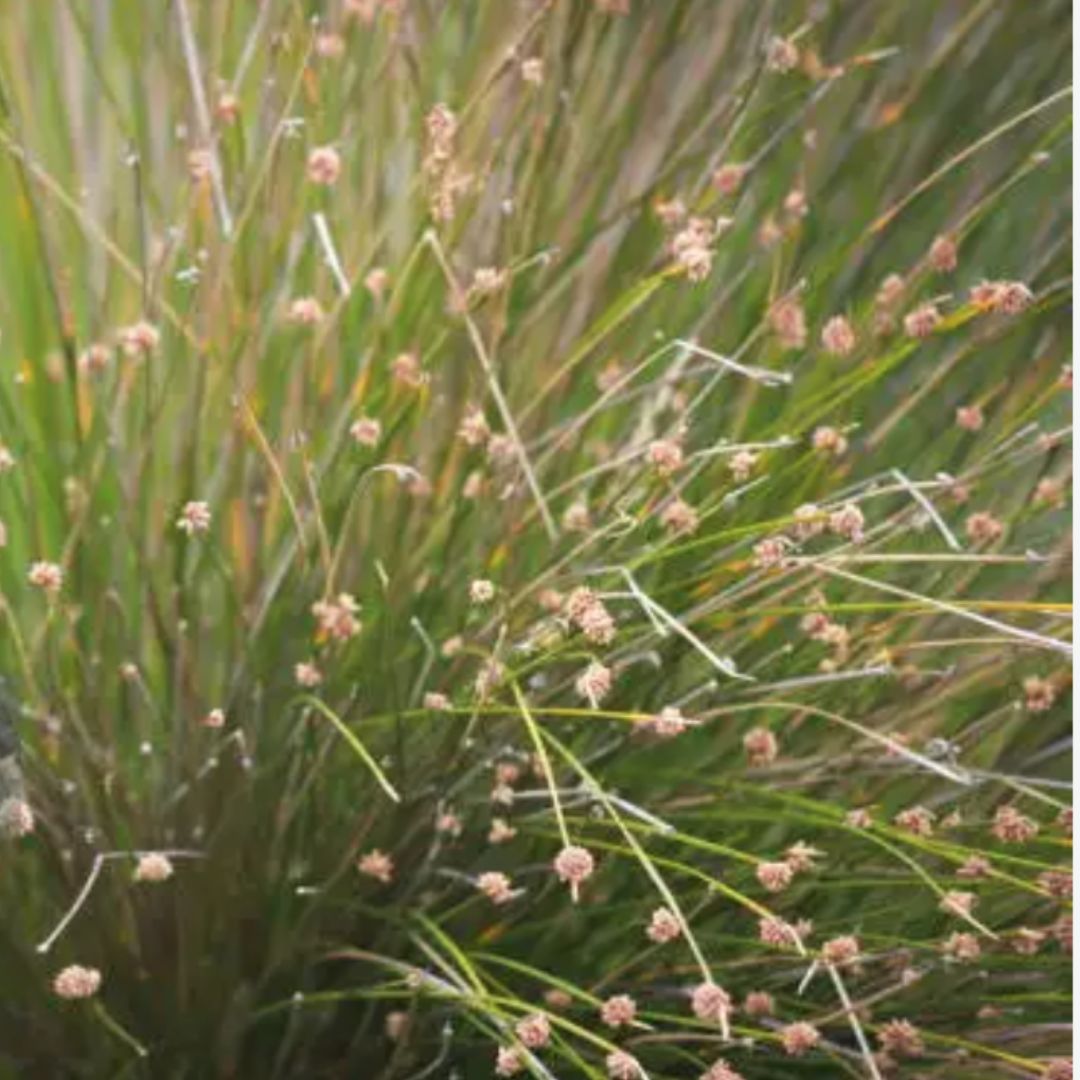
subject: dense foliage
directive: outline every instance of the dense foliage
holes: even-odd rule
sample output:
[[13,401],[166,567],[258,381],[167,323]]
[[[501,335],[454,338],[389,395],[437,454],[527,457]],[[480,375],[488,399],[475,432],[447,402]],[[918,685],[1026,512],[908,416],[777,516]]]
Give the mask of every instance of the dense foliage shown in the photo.
[[35,1],[0,9],[0,658],[21,750],[0,759],[0,1077],[169,1077],[691,1077],[1071,1077],[1070,542],[1070,10],[1063,0],[345,0]]

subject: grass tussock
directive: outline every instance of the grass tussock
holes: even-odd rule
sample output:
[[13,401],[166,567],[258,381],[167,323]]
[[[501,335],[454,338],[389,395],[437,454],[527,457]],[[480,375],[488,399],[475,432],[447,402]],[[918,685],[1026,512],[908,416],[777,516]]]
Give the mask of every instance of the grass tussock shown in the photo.
[[1064,2],[649,0],[76,3],[39,0],[0,13],[0,666],[7,678],[0,736],[0,1077],[152,1077],[745,1077],[1071,1078],[1070,539],[1070,10]]

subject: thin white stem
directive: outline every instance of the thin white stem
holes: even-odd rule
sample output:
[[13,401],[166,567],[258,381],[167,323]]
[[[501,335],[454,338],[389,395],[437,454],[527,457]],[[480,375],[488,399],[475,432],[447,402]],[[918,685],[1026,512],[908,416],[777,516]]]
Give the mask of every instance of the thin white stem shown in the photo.
[[196,45],[189,14],[185,0],[175,0],[179,26],[180,37],[201,136],[210,159],[211,186],[223,234],[227,239],[233,233],[233,222],[224,191],[223,176],[204,88]]
[[325,215],[321,212],[315,212],[313,216],[314,227],[327,264],[335,280],[339,291],[343,297],[348,297],[351,293],[351,287],[347,276],[342,265],[331,235]]
[[639,603],[650,617],[654,616],[670,629],[686,640],[718,670],[730,678],[751,682],[756,681],[753,677],[740,673],[731,659],[726,657],[720,657],[674,616],[640,589],[629,570],[623,566],[622,572]]
[[900,469],[892,469],[891,473],[910,495],[920,506],[939,530],[949,547],[956,551],[962,551],[962,546],[931,502],[922,492],[917,489]]
[[779,371],[741,364],[730,358],[704,348],[692,342],[676,338],[675,343],[690,352],[707,358],[728,369],[766,386],[781,386],[790,384],[795,376],[787,371]]
[[954,616],[984,625],[1011,636],[1037,644],[1041,647],[1071,657],[1074,651],[1069,643],[1018,627],[1003,623],[967,609],[867,577],[842,570],[826,561],[818,561],[813,564],[823,572],[911,600],[915,600]]
[[855,1009],[837,970],[831,963],[826,966],[850,1023],[854,1035],[872,1080],[881,1080],[881,1075],[878,1069],[874,1055],[868,1043]]
[[158,854],[173,858],[199,858],[204,856],[202,852],[180,849],[182,850],[135,850],[106,852],[95,855],[93,863],[85,881],[71,906],[51,933],[36,947],[36,951],[41,954],[48,952],[86,902],[106,862],[121,859],[136,858],[148,854]]
[[887,666],[873,666],[861,669],[837,672],[788,679],[762,685],[758,687],[750,688],[751,692],[769,692],[800,687],[815,686],[865,678],[872,678],[888,676],[894,673],[893,669]]
[[[558,530],[529,459],[512,413],[497,380],[495,372],[482,337],[475,322],[466,310],[463,316],[469,336],[485,374],[490,389],[510,438],[550,539],[556,541],[559,535]],[[447,281],[456,297],[463,293],[436,233],[429,229],[424,238],[433,251]]]
[[266,24],[272,5],[273,0],[263,0],[258,13],[246,40],[242,54],[230,84],[231,93],[237,93],[248,68],[253,60],[259,39]]

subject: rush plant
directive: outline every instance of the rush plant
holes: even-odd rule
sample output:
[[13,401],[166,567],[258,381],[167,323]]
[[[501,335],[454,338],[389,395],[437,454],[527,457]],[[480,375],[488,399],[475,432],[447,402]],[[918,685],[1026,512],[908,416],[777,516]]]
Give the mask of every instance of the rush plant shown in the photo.
[[1061,0],[344,0],[37,0],[0,7],[0,861],[0,1077],[315,1077],[910,1078],[1071,1077],[1070,7]]

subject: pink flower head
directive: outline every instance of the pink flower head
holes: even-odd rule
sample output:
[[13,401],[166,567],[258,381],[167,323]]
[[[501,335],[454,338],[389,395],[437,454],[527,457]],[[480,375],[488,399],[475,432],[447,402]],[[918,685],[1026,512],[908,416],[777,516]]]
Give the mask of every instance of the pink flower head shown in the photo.
[[571,591],[562,604],[567,617],[580,628],[589,640],[602,645],[608,644],[614,638],[616,629],[614,620],[603,603],[588,586],[580,586]]
[[1044,932],[1034,930],[1024,927],[1018,927],[1012,936],[1010,942],[1011,946],[1015,952],[1021,955],[1034,955],[1038,953],[1047,936]]
[[783,210],[792,218],[797,219],[806,216],[808,212],[808,204],[805,192],[802,188],[797,187],[790,190],[783,200]]
[[880,309],[890,310],[897,306],[905,290],[905,283],[903,277],[895,273],[887,276],[882,282],[875,296],[875,305]]
[[747,165],[735,163],[726,163],[717,168],[712,177],[712,184],[721,195],[731,195],[736,193],[741,186],[747,172]]
[[794,873],[800,873],[816,868],[816,860],[822,858],[824,853],[802,841],[798,841],[786,849],[784,860],[791,868]]
[[494,657],[488,657],[483,661],[477,674],[474,685],[475,693],[480,700],[486,700],[502,683],[506,676],[505,666]]
[[500,844],[508,841],[514,838],[517,834],[517,830],[508,823],[504,818],[497,817],[492,819],[488,837],[489,842],[493,844]]
[[394,874],[394,864],[392,858],[378,849],[374,849],[360,857],[357,863],[357,868],[361,874],[371,877],[384,884],[388,884],[392,881]]
[[1048,1061],[1043,1075],[1043,1080],[1073,1080],[1073,1059],[1071,1058],[1056,1058]]
[[750,451],[742,450],[733,454],[728,464],[735,481],[739,483],[745,482],[752,474],[758,460],[758,455]]
[[332,186],[338,181],[342,170],[342,165],[339,153],[331,146],[315,147],[310,153],[307,162],[307,176],[312,183],[322,186]]
[[516,1033],[522,1044],[530,1049],[539,1049],[547,1045],[551,1034],[550,1023],[546,1015],[542,1013],[533,1013],[522,1018],[517,1024],[515,1028]]
[[766,66],[770,71],[778,73],[789,73],[798,66],[800,55],[797,46],[789,39],[774,35],[768,42],[766,48]]
[[695,282],[703,281],[711,271],[715,253],[711,246],[716,236],[716,229],[713,222],[706,218],[694,216],[688,219],[680,230],[671,238],[669,249],[675,260],[676,269],[685,274],[690,281]]
[[68,1000],[86,999],[96,995],[103,979],[99,970],[78,965],[70,965],[59,972],[53,980],[53,989],[58,997]]
[[588,611],[597,604],[601,602],[593,590],[586,586],[577,586],[565,598],[563,605],[567,617],[572,622],[579,625]]
[[561,519],[562,527],[569,532],[587,532],[591,527],[591,518],[587,504],[579,500],[569,505],[564,512]]
[[107,368],[110,357],[110,351],[104,344],[96,343],[87,347],[79,356],[77,362],[78,369],[81,373],[89,375],[99,375]]
[[669,738],[677,736],[683,733],[688,725],[687,719],[677,707],[665,706],[653,719],[650,725],[652,731],[663,738]]
[[848,503],[839,509],[831,513],[828,520],[830,531],[855,543],[860,543],[864,537],[865,519],[860,509],[854,503]]
[[859,959],[860,955],[860,944],[856,936],[847,935],[834,938],[824,943],[821,950],[822,959],[827,963],[837,966],[849,964]]
[[772,947],[785,949],[798,946],[801,942],[802,933],[798,928],[777,917],[766,917],[759,920],[759,938],[762,943]]
[[155,326],[145,321],[141,321],[120,330],[118,335],[119,345],[124,354],[130,358],[138,358],[144,356],[156,349],[160,342],[160,333]]
[[691,997],[692,1011],[697,1018],[705,1022],[717,1024],[726,1029],[732,1006],[732,998],[723,988],[711,981],[706,981],[694,988]]
[[18,839],[26,836],[33,832],[35,827],[35,820],[33,812],[30,806],[24,799],[16,797],[0,800],[0,836],[12,839]]
[[597,601],[584,612],[578,622],[583,634],[587,639],[595,644],[604,645],[610,644],[616,633],[616,625],[613,617],[602,602]]
[[816,1047],[820,1040],[820,1034],[816,1028],[807,1022],[797,1022],[783,1027],[780,1032],[781,1040],[785,1052],[792,1056],[801,1056]]
[[1056,701],[1057,695],[1056,687],[1052,681],[1036,676],[1031,676],[1024,679],[1023,686],[1025,705],[1028,711],[1037,713],[1048,711]]
[[516,1075],[522,1071],[525,1067],[518,1050],[512,1047],[498,1047],[495,1069],[495,1074],[499,1077],[508,1077]]
[[486,443],[491,434],[489,425],[482,410],[476,406],[469,406],[462,420],[458,430],[459,437],[470,447],[477,447]]
[[775,893],[781,892],[790,885],[794,875],[792,867],[786,862],[763,862],[756,868],[756,875],[759,881],[768,892]]
[[977,880],[987,877],[991,870],[991,864],[985,857],[978,855],[972,855],[967,858],[956,871],[956,876],[963,879]]
[[357,635],[361,629],[361,625],[356,615],[360,607],[350,594],[342,593],[336,597],[318,601],[312,605],[312,612],[316,619],[320,634],[341,641],[347,640]]
[[664,528],[674,535],[684,535],[693,533],[697,530],[699,523],[697,511],[690,505],[681,499],[676,498],[667,505],[660,516],[660,521]]
[[519,69],[523,81],[532,86],[539,86],[543,84],[544,70],[543,59],[539,57],[529,57],[522,61]]
[[845,316],[839,315],[830,318],[825,324],[821,333],[821,344],[826,351],[837,356],[847,356],[855,349],[857,342],[854,330],[850,322]]
[[346,46],[345,40],[341,35],[333,33],[322,33],[317,36],[315,43],[315,51],[321,57],[328,59],[337,59],[343,56]]
[[404,352],[397,355],[391,363],[391,373],[395,382],[410,389],[418,389],[425,385],[427,378],[421,367],[419,357],[413,352]]
[[203,147],[196,147],[189,152],[187,156],[188,173],[192,181],[196,184],[205,184],[210,180],[213,174],[213,156],[210,150]]
[[1021,314],[1035,299],[1029,288],[1024,283],[1013,281],[984,281],[973,287],[970,294],[971,303],[981,310],[1010,315]]
[[239,99],[230,92],[224,92],[218,97],[215,107],[215,116],[224,124],[231,125],[238,119],[241,111]]
[[602,1021],[610,1027],[615,1028],[631,1024],[635,1020],[637,1006],[633,998],[625,994],[611,996],[602,1003],[600,1012]]
[[64,573],[62,568],[59,564],[43,561],[36,561],[30,567],[27,577],[29,583],[43,590],[50,595],[57,593],[63,585]]
[[974,934],[967,932],[953,932],[944,942],[942,948],[945,955],[956,962],[971,962],[978,959],[981,955],[981,947],[978,940]]
[[323,677],[321,672],[314,662],[310,661],[296,663],[294,670],[294,677],[299,686],[309,689],[322,685]]
[[924,1053],[925,1047],[919,1030],[906,1019],[893,1019],[882,1025],[878,1030],[878,1038],[884,1052],[897,1057],[918,1057]]
[[643,1076],[639,1062],[630,1054],[621,1050],[615,1050],[607,1055],[605,1062],[607,1073],[610,1080],[639,1080]]
[[726,1060],[718,1058],[702,1076],[700,1080],[744,1080],[743,1075],[735,1070]]
[[148,852],[139,857],[134,874],[134,880],[138,882],[159,883],[166,881],[173,876],[174,870],[172,862],[166,855],[158,852]]
[[432,107],[423,123],[427,125],[430,151],[436,156],[448,157],[456,134],[458,130],[458,119],[448,105],[441,102]]
[[757,767],[770,764],[776,759],[778,752],[778,743],[772,732],[765,727],[757,727],[746,733],[743,739],[743,745],[751,765]]
[[932,837],[934,823],[936,818],[933,812],[922,806],[914,806],[901,811],[894,817],[894,824],[898,827],[915,835],[923,837]]
[[662,476],[669,476],[676,472],[683,464],[684,458],[682,449],[679,443],[673,439],[660,439],[650,443],[647,450],[647,456],[650,463]]
[[937,328],[941,321],[941,315],[935,304],[927,303],[914,309],[904,317],[904,331],[910,337],[916,339],[924,339],[930,336]]
[[743,1010],[751,1017],[773,1016],[775,1009],[775,1004],[772,995],[764,991],[750,991],[743,1002]]
[[308,296],[296,298],[290,303],[287,314],[288,320],[299,325],[304,325],[308,326],[317,324],[323,319],[324,313],[321,305],[315,297]]
[[965,531],[969,539],[975,544],[991,544],[1000,539],[1004,533],[1004,527],[1000,521],[988,512],[978,512],[970,515],[965,522]]
[[591,661],[587,667],[580,673],[575,681],[575,688],[578,694],[589,701],[593,708],[597,707],[610,692],[612,685],[612,674],[610,669],[596,661]]
[[763,569],[771,569],[783,566],[790,546],[790,541],[783,536],[769,537],[755,544],[753,548],[754,562],[755,567]]
[[939,904],[940,909],[946,913],[963,917],[969,917],[978,899],[976,895],[970,892],[951,890],[945,893]]
[[203,718],[201,722],[202,726],[211,729],[219,729],[225,726],[226,716],[224,710],[219,707],[210,709]]
[[981,407],[977,405],[961,406],[956,409],[956,423],[962,429],[973,432],[980,430],[984,426],[985,419]]
[[379,420],[368,416],[364,416],[359,418],[350,425],[349,434],[358,445],[369,447],[375,447],[381,438],[382,426]]
[[470,583],[469,592],[470,602],[475,605],[483,605],[489,603],[495,598],[496,590],[495,585],[490,580],[484,579],[475,579]]
[[1039,830],[1038,824],[1030,818],[1022,814],[1012,806],[1005,805],[998,807],[995,813],[992,829],[994,836],[1003,842],[1019,844],[1028,842],[1038,834]]
[[389,274],[385,268],[379,267],[374,267],[364,276],[364,285],[375,300],[380,300],[385,292],[390,280]]
[[483,298],[493,295],[506,286],[509,279],[509,274],[507,270],[494,267],[482,267],[475,270],[469,290],[469,296],[473,298]]
[[212,517],[208,504],[203,501],[189,501],[183,507],[175,526],[190,537],[196,533],[206,532],[209,528]]
[[847,437],[837,429],[829,426],[822,426],[815,430],[812,437],[812,445],[815,450],[838,457],[846,453],[849,445]]
[[669,200],[657,199],[653,205],[653,209],[658,219],[668,228],[674,228],[683,222],[687,216],[687,209],[683,200],[677,196]]
[[940,273],[946,273],[955,270],[957,263],[957,243],[951,236],[942,235],[935,238],[930,247],[927,258],[931,268]]
[[786,349],[800,349],[806,347],[807,329],[805,314],[802,304],[796,297],[787,297],[778,302],[769,313],[769,321],[772,329],[782,347]]
[[660,907],[653,911],[646,933],[650,940],[657,944],[665,944],[678,938],[682,932],[681,924],[677,916],[668,907]]
[[1066,497],[1065,485],[1059,479],[1047,476],[1040,479],[1033,494],[1033,502],[1039,506],[1048,506],[1056,508],[1060,508],[1065,505]]
[[571,845],[563,848],[556,857],[553,864],[555,872],[561,881],[570,885],[572,897],[576,902],[580,885],[592,875],[595,869],[595,861],[591,853],[583,847]]
[[828,514],[815,504],[808,503],[798,506],[793,514],[794,520],[793,530],[797,538],[803,542],[823,533],[828,523]]
[[476,882],[477,888],[495,904],[502,905],[513,899],[513,888],[510,880],[505,874],[495,871],[489,871],[479,875]]
[[1040,886],[1057,899],[1071,900],[1073,893],[1073,877],[1071,872],[1067,870],[1048,870],[1038,875],[1037,881]]

